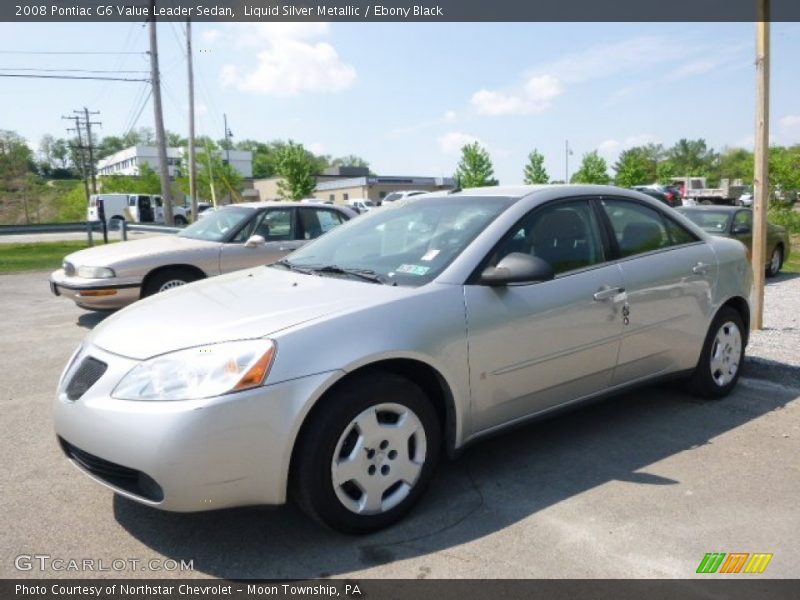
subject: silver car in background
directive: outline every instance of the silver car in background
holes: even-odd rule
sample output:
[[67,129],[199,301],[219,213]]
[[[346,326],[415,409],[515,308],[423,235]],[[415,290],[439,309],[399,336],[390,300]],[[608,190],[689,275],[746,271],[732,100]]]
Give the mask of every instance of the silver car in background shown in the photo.
[[79,306],[88,309],[116,309],[148,296],[200,279],[245,268],[271,263],[358,214],[347,208],[316,204],[297,204],[284,202],[263,202],[231,205],[200,213],[205,216],[176,235],[168,235],[93,247],[65,256],[62,268],[51,275],[50,284],[52,293],[70,298]]
[[603,185],[471,189],[402,200],[353,220],[272,265],[201,281],[146,299],[110,317],[93,330],[65,367],[55,399],[55,429],[66,457],[95,480],[138,502],[171,511],[198,511],[234,506],[285,503],[290,494],[310,516],[339,531],[367,532],[392,524],[411,508],[430,481],[441,454],[451,454],[493,432],[592,399],[665,378],[682,378],[693,393],[710,398],[724,397],[737,383],[748,337],[751,272],[741,243],[709,235],[673,210],[640,193]]

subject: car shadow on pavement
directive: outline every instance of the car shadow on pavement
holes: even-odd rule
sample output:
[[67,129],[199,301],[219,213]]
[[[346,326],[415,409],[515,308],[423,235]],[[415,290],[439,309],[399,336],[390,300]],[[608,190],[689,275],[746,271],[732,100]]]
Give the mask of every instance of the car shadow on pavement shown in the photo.
[[645,388],[523,427],[468,448],[458,459],[442,463],[426,496],[405,520],[385,531],[362,537],[341,535],[325,529],[303,516],[292,504],[273,510],[252,508],[188,514],[166,513],[115,495],[113,504],[116,521],[137,539],[169,559],[192,561],[194,570],[222,578],[306,578],[330,576],[443,551],[458,561],[461,545],[502,530],[546,508],[608,482],[623,481],[638,485],[670,487],[681,482],[646,472],[647,467],[670,456],[702,447],[714,438],[781,407],[796,398],[796,390],[772,391],[768,394],[737,393],[719,402],[703,401],[685,395],[672,387],[660,386]]
[[765,285],[772,285],[777,284],[794,279],[800,277],[800,273],[780,271],[779,273],[772,277],[765,278]]
[[112,315],[114,311],[93,311],[91,312],[86,312],[79,315],[77,322],[78,326],[91,330],[109,316]]

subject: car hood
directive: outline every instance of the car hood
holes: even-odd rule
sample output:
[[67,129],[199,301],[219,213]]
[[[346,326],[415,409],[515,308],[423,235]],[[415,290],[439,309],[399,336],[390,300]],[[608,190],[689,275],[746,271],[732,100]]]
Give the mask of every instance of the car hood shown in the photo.
[[175,350],[225,341],[268,336],[286,328],[341,312],[387,302],[413,293],[414,289],[374,284],[347,279],[306,275],[265,267],[258,267],[200,281],[167,291],[135,303],[111,316],[94,329],[87,341],[109,352],[136,359],[144,359]]
[[199,248],[206,248],[210,245],[217,245],[217,243],[180,237],[176,235],[163,235],[137,240],[96,246],[70,254],[63,259],[71,263],[76,267],[81,266],[97,266],[110,267],[131,261],[140,261],[147,256],[191,252]]

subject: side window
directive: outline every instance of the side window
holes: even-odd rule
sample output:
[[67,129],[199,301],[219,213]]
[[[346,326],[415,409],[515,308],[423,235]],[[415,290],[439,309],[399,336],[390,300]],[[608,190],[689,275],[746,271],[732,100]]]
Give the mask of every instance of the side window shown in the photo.
[[735,215],[733,223],[733,233],[748,233],[752,231],[752,211],[738,211]]
[[161,206],[162,208],[162,201],[161,197],[156,197],[155,200],[155,205],[160,208]]
[[328,210],[322,210],[305,208],[300,210],[300,219],[302,227],[301,239],[309,240],[314,239],[334,228],[342,223],[343,219],[339,212]]
[[261,222],[265,214],[264,211],[249,220],[241,230],[231,239],[231,243],[244,243],[253,235],[258,233],[255,229]]
[[493,256],[489,264],[496,265],[502,258],[511,253],[518,252],[527,253],[541,258],[549,263],[557,274],[598,264],[605,260],[599,225],[587,199],[564,202],[559,202],[540,208],[535,209],[511,230]]
[[678,223],[669,218],[665,217],[664,218],[672,245],[679,245],[692,243],[698,241],[694,235]]
[[603,200],[602,205],[611,223],[622,257],[627,257],[668,247],[672,245],[664,220],[656,210],[635,202],[620,200]]
[[255,234],[261,235],[268,241],[286,241],[294,239],[294,231],[292,221],[292,209],[275,209],[266,211],[261,221],[256,227]]

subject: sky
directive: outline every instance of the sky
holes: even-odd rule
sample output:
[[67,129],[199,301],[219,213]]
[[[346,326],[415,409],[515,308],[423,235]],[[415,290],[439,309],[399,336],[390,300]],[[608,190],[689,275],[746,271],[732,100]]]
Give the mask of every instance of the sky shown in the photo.
[[[501,184],[520,183],[527,155],[534,147],[543,153],[551,179],[564,179],[566,139],[572,149],[569,171],[573,173],[585,152],[597,149],[611,165],[623,149],[651,141],[670,145],[681,138],[704,138],[715,148],[753,145],[755,93],[755,26],[751,23],[706,24],[702,23],[460,23],[194,23],[193,29],[196,87],[197,133],[223,138],[223,113],[236,141],[249,138],[263,141],[291,138],[319,154],[364,156],[379,175],[449,176],[454,172],[462,145],[476,139],[488,149]],[[84,107],[100,111],[100,135],[122,135],[133,126],[153,127],[152,102],[144,103],[147,87],[145,83],[2,78],[0,92],[0,129],[15,130],[36,149],[42,134],[65,135],[68,122],[60,118]],[[147,71],[147,29],[140,23],[1,23],[0,28],[0,72],[21,68]],[[796,67],[800,51],[800,23],[777,23],[772,25],[771,140],[779,144],[800,143],[800,81]],[[166,129],[185,134],[188,129],[188,103],[183,24],[161,22],[158,27]],[[16,54],[8,51],[91,51],[90,55]],[[120,73],[135,80],[146,73]]]

